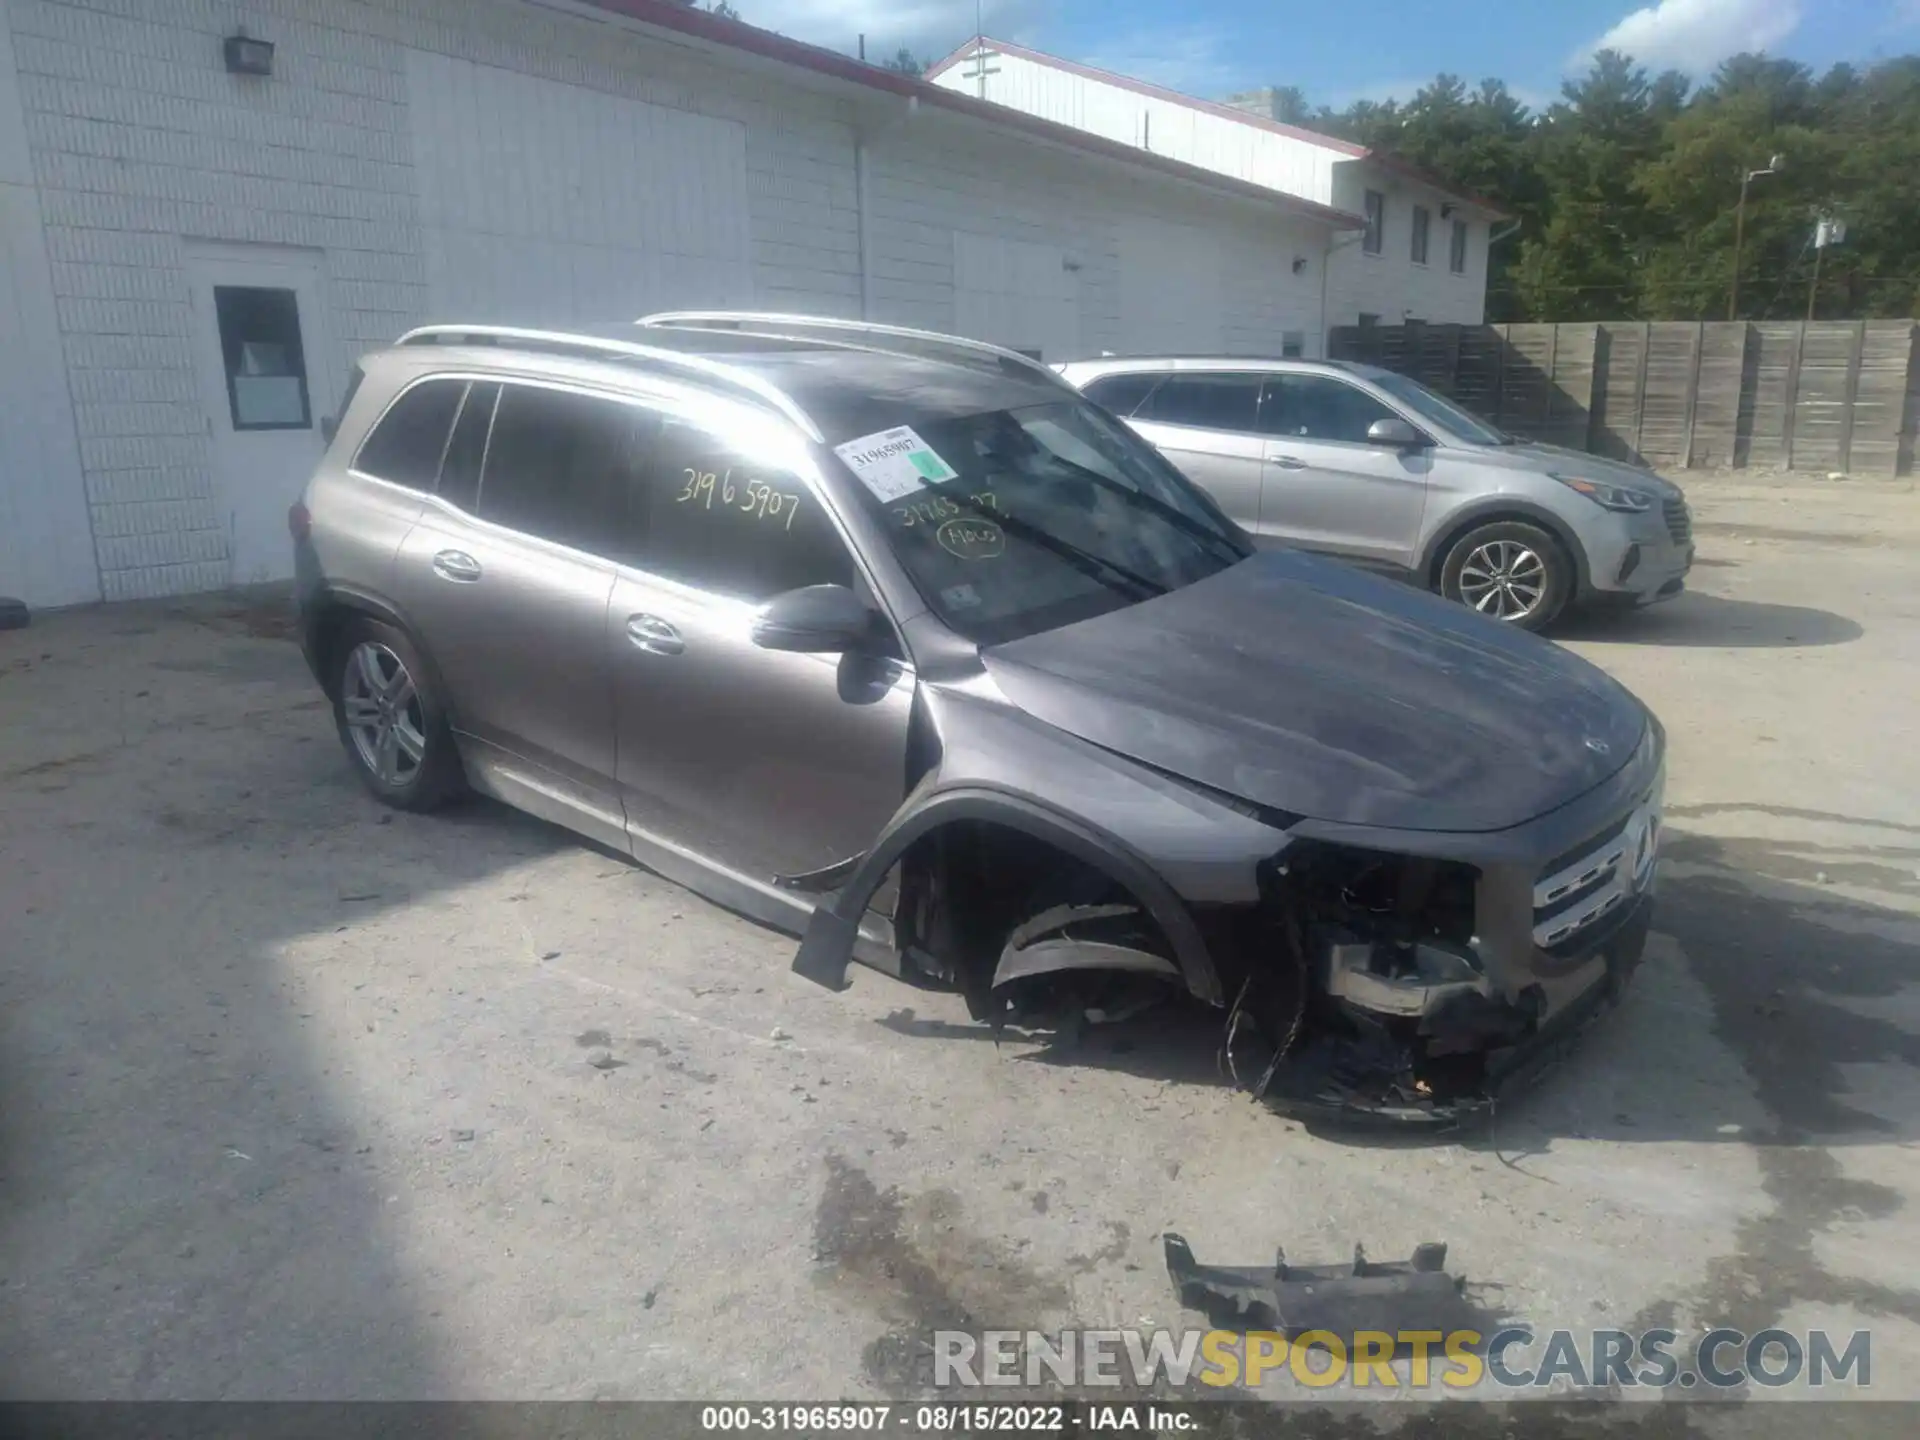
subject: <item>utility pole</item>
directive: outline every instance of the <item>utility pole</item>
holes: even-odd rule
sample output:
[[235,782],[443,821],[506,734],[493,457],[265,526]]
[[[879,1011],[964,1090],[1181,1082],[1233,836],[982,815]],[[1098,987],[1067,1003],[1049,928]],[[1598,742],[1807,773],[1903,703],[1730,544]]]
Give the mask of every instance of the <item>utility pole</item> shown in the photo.
[[1784,168],[1784,155],[1774,154],[1765,168],[1750,170],[1743,173],[1736,212],[1736,230],[1728,308],[1728,321],[1738,319],[1737,313],[1744,225],[1744,213],[1749,185],[1753,179],[1778,173]]
[[1831,245],[1842,243],[1845,239],[1846,229],[1844,221],[1825,215],[1818,217],[1814,239],[1815,261],[1809,292],[1807,311],[1807,321],[1815,320],[1817,296],[1824,250]]

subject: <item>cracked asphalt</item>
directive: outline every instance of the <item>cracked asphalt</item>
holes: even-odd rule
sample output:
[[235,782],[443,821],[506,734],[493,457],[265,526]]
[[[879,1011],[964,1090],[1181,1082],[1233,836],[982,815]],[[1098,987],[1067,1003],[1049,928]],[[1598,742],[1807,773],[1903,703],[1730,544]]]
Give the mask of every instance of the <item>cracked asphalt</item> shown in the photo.
[[[1561,637],[1645,697],[1670,730],[1669,826],[1655,938],[1630,994],[1569,1059],[1476,1136],[1418,1141],[1307,1132],[1224,1087],[1215,1068],[1216,1017],[1180,1011],[1093,1032],[1074,1048],[987,1033],[956,1001],[863,971],[837,996],[790,976],[792,944],[566,834],[484,802],[431,818],[385,813],[355,786],[321,700],[272,608],[227,597],[48,614],[0,639],[0,1373],[9,1396],[113,1398],[798,1398],[915,1395],[932,1329],[1191,1326],[1166,1281],[1158,1236],[1174,1228],[1210,1263],[1338,1259],[1358,1240],[1382,1257],[1440,1238],[1485,1314],[1553,1326],[1871,1328],[1874,1396],[1920,1399],[1920,731],[1920,499],[1907,488],[1723,478],[1692,483],[1701,557],[1690,594],[1650,612],[1572,622]],[[1274,1400],[1308,1395],[1285,1376],[1261,1387]]]

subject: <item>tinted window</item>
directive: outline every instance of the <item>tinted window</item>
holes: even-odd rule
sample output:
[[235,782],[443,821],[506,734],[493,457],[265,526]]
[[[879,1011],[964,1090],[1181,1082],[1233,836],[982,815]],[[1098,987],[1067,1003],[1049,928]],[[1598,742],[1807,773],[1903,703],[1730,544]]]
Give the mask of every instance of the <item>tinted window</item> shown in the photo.
[[645,510],[646,570],[704,590],[759,602],[791,589],[826,583],[854,585],[854,570],[850,554],[816,497],[797,475],[746,459],[713,433],[683,422],[667,419],[646,468],[640,492]]
[[1261,409],[1262,426],[1271,434],[1309,439],[1365,443],[1369,426],[1377,420],[1394,417],[1394,412],[1356,387],[1326,376],[1306,375],[1272,376]]
[[1249,433],[1255,429],[1261,379],[1253,375],[1184,372],[1169,375],[1136,412],[1135,419]]
[[529,386],[507,385],[500,396],[487,448],[477,513],[495,523],[611,558],[628,560],[634,553],[629,503],[637,440],[648,425],[648,413],[608,399]]
[[501,387],[495,383],[475,382],[470,385],[456,421],[441,466],[437,494],[449,503],[470,511],[475,508],[484,458],[496,401]]
[[1162,377],[1156,373],[1124,373],[1105,376],[1091,382],[1082,389],[1086,396],[1115,414],[1123,417],[1132,415]]
[[449,433],[467,383],[460,380],[429,380],[411,386],[390,407],[363,444],[353,466],[360,472],[419,491],[433,491]]

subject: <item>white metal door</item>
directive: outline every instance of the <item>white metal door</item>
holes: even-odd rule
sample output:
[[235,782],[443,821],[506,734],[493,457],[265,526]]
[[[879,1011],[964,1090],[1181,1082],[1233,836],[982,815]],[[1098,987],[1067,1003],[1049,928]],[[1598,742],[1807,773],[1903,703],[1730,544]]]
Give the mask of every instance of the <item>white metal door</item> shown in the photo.
[[1058,247],[966,232],[954,232],[954,323],[957,333],[1030,353],[1050,363],[1080,357],[1078,277],[1072,260]]
[[[658,309],[744,306],[753,300],[746,124],[428,52],[408,50],[405,57],[413,172],[420,189],[420,220],[431,311],[465,320],[543,326],[576,322],[612,323]],[[768,183],[800,184],[781,175]]]
[[1216,354],[1223,349],[1222,259],[1219,238],[1205,229],[1157,219],[1135,217],[1122,220],[1117,229],[1120,300],[1120,347],[1123,353]]
[[334,352],[326,332],[319,255],[277,247],[190,246],[187,259],[206,418],[215,505],[228,538],[230,582],[247,583],[288,578],[294,571],[286,518],[326,449],[318,423],[331,413],[335,398]]

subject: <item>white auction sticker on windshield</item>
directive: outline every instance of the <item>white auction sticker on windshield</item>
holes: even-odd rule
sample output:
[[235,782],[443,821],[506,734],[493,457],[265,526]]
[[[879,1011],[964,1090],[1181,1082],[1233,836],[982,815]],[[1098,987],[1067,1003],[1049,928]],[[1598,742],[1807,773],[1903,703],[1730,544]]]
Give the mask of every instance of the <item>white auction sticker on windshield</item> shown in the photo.
[[957,473],[909,426],[900,426],[834,446],[835,452],[876,497],[884,503],[895,502],[931,484],[957,478]]

